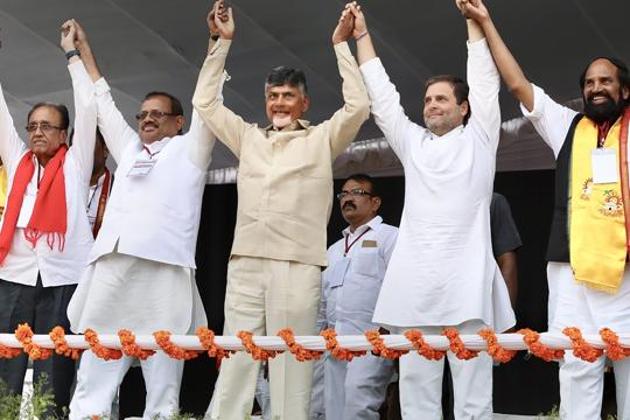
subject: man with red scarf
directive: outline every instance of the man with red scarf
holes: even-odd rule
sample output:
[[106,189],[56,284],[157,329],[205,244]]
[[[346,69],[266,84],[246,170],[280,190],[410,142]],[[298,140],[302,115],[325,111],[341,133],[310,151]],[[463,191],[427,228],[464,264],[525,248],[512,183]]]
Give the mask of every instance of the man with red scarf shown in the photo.
[[[10,189],[0,232],[0,332],[11,333],[22,323],[28,323],[36,334],[46,334],[57,324],[69,329],[66,308],[87,261],[87,257],[93,241],[86,211],[87,192],[93,163],[96,123],[96,109],[93,92],[74,89],[74,97],[76,113],[74,145],[69,148],[67,144],[69,122],[66,106],[39,102],[29,111],[27,126],[28,142],[24,143],[19,136],[3,96],[0,91],[0,155],[7,169]],[[57,416],[62,414],[61,408],[68,406],[75,369],[72,359],[55,355],[48,359],[34,362],[34,382],[45,380],[44,391],[51,390],[54,395]],[[6,382],[10,391],[21,395],[27,364],[26,354],[13,359],[0,361],[0,379]],[[81,81],[83,65],[77,54],[65,54],[69,61],[68,67],[74,86]],[[74,29],[61,34],[61,46],[66,52],[73,50]]]
[[[591,61],[580,77],[584,109],[579,113],[554,101],[544,90],[529,81],[499,35],[482,0],[457,0],[463,13],[482,27],[498,69],[509,90],[521,102],[521,109],[556,156],[555,202],[547,258],[547,271],[549,290],[549,330],[560,333],[567,327],[579,327],[583,334],[598,334],[605,326],[619,333],[630,333],[630,270],[627,265],[629,214],[627,147],[630,110],[627,106],[630,95],[630,75],[627,65],[614,58],[600,57]],[[560,417],[573,420],[600,418],[606,357],[601,356],[591,363],[579,359],[569,351],[560,363]],[[630,359],[613,361],[619,419],[630,419],[629,393]]]

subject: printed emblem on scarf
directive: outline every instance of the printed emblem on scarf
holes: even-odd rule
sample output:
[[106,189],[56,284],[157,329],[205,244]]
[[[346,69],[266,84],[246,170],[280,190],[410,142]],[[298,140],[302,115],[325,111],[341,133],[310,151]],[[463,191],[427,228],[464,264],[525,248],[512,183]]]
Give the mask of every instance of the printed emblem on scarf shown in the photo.
[[590,200],[591,194],[592,196],[593,179],[594,178],[590,177],[589,178],[585,180],[583,184],[582,189],[581,199],[586,200]]
[[605,190],[604,193],[604,201],[601,206],[600,211],[603,215],[612,217],[619,216],[623,216],[623,208],[622,199],[620,195],[616,192],[612,190]]

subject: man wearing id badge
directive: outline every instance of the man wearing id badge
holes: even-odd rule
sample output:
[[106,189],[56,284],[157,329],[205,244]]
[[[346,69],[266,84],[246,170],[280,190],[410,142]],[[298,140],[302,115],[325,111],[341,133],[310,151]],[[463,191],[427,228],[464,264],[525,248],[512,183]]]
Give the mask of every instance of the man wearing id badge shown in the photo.
[[[192,334],[196,328],[208,324],[195,280],[195,249],[201,211],[201,202],[215,137],[194,111],[189,131],[183,134],[184,118],[182,106],[178,99],[165,92],[152,92],[147,94],[137,115],[138,131],[129,126],[115,105],[107,82],[101,77],[85,33],[76,21],[70,20],[65,25],[75,28],[78,35],[76,46],[84,60],[89,77],[86,82],[74,89],[95,89],[99,128],[110,152],[117,165],[116,176],[102,224],[89,258],[90,263],[68,307],[68,314],[73,332],[80,333],[89,328],[101,334],[115,334],[121,329],[128,329],[137,335],[166,330],[174,334]],[[135,359],[127,356],[107,361],[98,358],[91,352],[83,352],[77,378],[77,385],[70,407],[70,419],[81,419],[95,415],[108,417],[120,383]],[[179,392],[184,363],[158,351],[154,356],[140,362],[147,389],[144,418],[167,418],[179,411]]]
[[[584,108],[581,114],[556,102],[540,88],[529,81],[501,38],[481,0],[471,0],[465,7],[468,16],[478,22],[483,28],[496,64],[509,90],[521,103],[521,109],[556,156],[555,203],[547,256],[547,272],[549,288],[549,330],[560,333],[566,327],[578,326],[583,334],[598,334],[601,328],[606,327],[618,332],[630,332],[630,271],[627,264],[629,215],[627,211],[630,195],[628,191],[628,140],[630,77],[627,65],[615,58],[597,57],[588,64],[579,79]],[[560,417],[573,420],[600,418],[601,411],[605,357],[600,357],[593,363],[585,362],[567,351],[560,365]],[[630,358],[613,362],[615,374],[618,418],[630,418],[629,386],[630,376]]]
[[[334,328],[339,335],[362,335],[365,331],[378,329],[378,325],[372,322],[373,312],[381,286],[397,237],[398,229],[383,222],[378,213],[381,204],[381,200],[371,177],[363,174],[355,174],[347,178],[337,196],[343,218],[350,225],[342,231],[342,238],[327,249],[329,266],[322,274],[322,298],[318,323],[319,329]],[[326,354],[325,359],[319,362],[314,379],[314,390],[323,390],[323,398],[314,398],[312,410],[314,417],[323,413],[326,420],[379,420],[379,410],[385,398],[387,387],[394,373],[394,362],[371,354],[354,359],[350,362],[339,361]]]

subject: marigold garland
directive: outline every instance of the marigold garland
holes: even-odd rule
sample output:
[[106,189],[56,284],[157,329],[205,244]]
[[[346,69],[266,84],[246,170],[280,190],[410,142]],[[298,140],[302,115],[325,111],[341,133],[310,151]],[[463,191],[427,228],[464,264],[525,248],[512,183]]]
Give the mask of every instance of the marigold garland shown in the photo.
[[73,349],[69,347],[67,342],[65,338],[65,333],[64,329],[60,326],[56,326],[50,331],[49,336],[55,346],[55,351],[57,355],[68,357],[73,360],[77,360],[81,357],[82,350],[78,349]]
[[603,350],[597,349],[586,342],[583,338],[581,332],[578,328],[572,327],[567,327],[562,331],[566,336],[570,338],[573,348],[573,355],[581,359],[589,362],[593,362],[603,355]]
[[391,360],[395,360],[408,353],[408,350],[396,350],[387,348],[384,343],[384,340],[382,339],[378,330],[371,330],[364,333],[367,340],[369,341],[373,348],[372,352],[377,356],[387,359]]
[[275,357],[279,352],[277,351],[265,350],[258,346],[253,342],[253,333],[248,331],[238,331],[237,336],[241,341],[244,347],[246,352],[250,354],[254,360],[259,361],[268,361],[268,359]]
[[488,347],[487,352],[495,361],[502,363],[506,363],[513,359],[517,352],[513,350],[508,350],[503,347],[499,344],[495,333],[492,329],[484,328],[477,333],[486,341]]
[[539,358],[548,362],[560,360],[564,357],[565,351],[562,349],[554,349],[540,343],[540,334],[537,332],[527,328],[517,331],[518,334],[522,334],[524,343],[526,344],[530,353]]
[[20,348],[14,348],[10,347],[0,344],[0,359],[9,359],[14,358],[18,356],[22,353],[22,349]]
[[451,351],[455,354],[458,359],[463,360],[469,360],[478,356],[479,351],[473,351],[466,348],[464,344],[459,335],[459,332],[454,328],[450,327],[443,330],[443,335],[447,337],[449,341],[449,347]]
[[295,357],[300,362],[304,361],[319,360],[323,353],[324,352],[318,351],[314,351],[306,349],[295,341],[295,337],[292,330],[290,328],[286,328],[281,330],[276,334],[283,339],[289,350]]
[[421,331],[414,329],[411,330],[406,330],[404,333],[405,336],[410,342],[416,351],[422,356],[429,360],[440,360],[447,354],[443,351],[437,350],[428,345],[424,339]]
[[201,345],[206,350],[209,357],[212,358],[216,358],[219,363],[223,358],[228,358],[232,352],[224,349],[214,343],[215,335],[213,331],[205,327],[199,327],[196,331],[196,335],[197,335]]
[[341,361],[351,361],[354,357],[358,357],[363,356],[368,352],[364,351],[353,351],[340,347],[338,342],[336,338],[338,333],[333,329],[327,329],[322,331],[321,331],[320,335],[325,339],[327,349],[334,358]]
[[141,360],[145,360],[149,357],[155,354],[155,350],[144,350],[136,344],[135,340],[135,336],[130,330],[122,329],[118,331],[118,335],[120,340],[122,352],[128,356],[137,358]]
[[156,342],[165,353],[170,357],[179,360],[190,360],[199,356],[199,352],[195,351],[186,350],[179,346],[175,344],[170,340],[171,334],[169,331],[161,330],[153,333]]
[[619,343],[619,337],[615,332],[608,328],[602,328],[600,331],[600,335],[603,341],[607,344],[606,353],[607,357],[614,361],[617,361],[629,356],[630,356],[630,349],[622,347]]
[[117,360],[121,358],[123,354],[121,350],[111,349],[107,348],[101,345],[99,340],[98,335],[94,330],[90,329],[86,329],[84,336],[85,341],[89,344],[92,351],[96,356],[106,361],[113,360]]
[[15,336],[22,346],[25,353],[33,360],[43,360],[49,358],[53,353],[52,349],[46,349],[32,342],[33,332],[28,324],[24,323],[25,324],[19,324],[17,329],[15,331]]

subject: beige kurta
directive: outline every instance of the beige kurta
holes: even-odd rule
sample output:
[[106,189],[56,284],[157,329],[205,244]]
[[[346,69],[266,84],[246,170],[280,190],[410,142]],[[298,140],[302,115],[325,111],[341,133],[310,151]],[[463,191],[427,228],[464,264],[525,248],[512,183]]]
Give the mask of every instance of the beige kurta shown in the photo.
[[211,130],[240,160],[237,184],[239,201],[232,255],[268,258],[322,266],[326,265],[326,228],[332,205],[332,162],[350,144],[369,115],[369,100],[357,65],[346,42],[337,44],[334,48],[343,83],[342,88],[345,104],[329,119],[318,125],[310,125],[305,121],[299,121],[280,131],[268,130],[247,122],[227,108],[217,98],[220,87],[225,61],[231,42],[221,39],[211,50],[201,70],[193,102],[196,110]]

